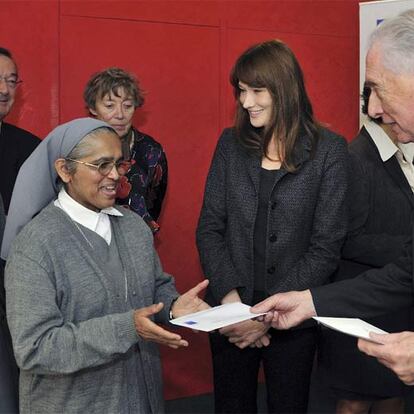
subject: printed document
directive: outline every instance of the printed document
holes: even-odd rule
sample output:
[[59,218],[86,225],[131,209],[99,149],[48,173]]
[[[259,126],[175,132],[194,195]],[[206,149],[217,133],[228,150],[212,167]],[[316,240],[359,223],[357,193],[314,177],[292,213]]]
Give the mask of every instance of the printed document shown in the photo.
[[387,334],[387,332],[358,318],[348,318],[326,317],[312,317],[317,321],[323,325],[331,329],[356,337],[365,339],[372,342],[382,343],[373,339],[369,335],[370,332],[382,334]]

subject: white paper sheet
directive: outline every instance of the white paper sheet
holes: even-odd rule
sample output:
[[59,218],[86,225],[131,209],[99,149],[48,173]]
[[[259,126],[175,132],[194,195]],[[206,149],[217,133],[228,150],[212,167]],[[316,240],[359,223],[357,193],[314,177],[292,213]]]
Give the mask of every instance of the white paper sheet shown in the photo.
[[372,342],[381,343],[372,339],[369,335],[370,332],[382,334],[387,334],[387,332],[358,318],[348,318],[326,317],[312,317],[317,321],[323,325],[334,330],[356,337],[365,339]]
[[170,321],[172,324],[197,330],[208,332],[233,324],[254,318],[265,313],[259,314],[254,314],[250,312],[250,306],[237,302],[214,307],[207,310],[187,315]]

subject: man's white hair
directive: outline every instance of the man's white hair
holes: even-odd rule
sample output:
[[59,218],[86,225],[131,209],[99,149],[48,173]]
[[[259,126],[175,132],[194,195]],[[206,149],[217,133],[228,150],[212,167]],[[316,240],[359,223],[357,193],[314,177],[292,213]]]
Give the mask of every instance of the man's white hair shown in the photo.
[[382,62],[386,68],[397,74],[409,74],[414,73],[414,9],[410,9],[397,16],[383,21],[370,36],[368,45],[369,49],[374,46],[380,49]]

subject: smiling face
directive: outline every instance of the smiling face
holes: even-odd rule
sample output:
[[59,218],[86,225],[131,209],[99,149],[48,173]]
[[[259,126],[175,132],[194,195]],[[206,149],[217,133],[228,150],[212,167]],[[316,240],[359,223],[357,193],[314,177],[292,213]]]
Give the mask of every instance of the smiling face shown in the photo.
[[12,107],[14,102],[16,89],[8,84],[5,79],[17,80],[18,77],[16,65],[14,64],[13,60],[6,56],[0,54],[0,122],[9,113]]
[[[113,206],[115,202],[117,188],[120,176],[114,167],[109,174],[105,176],[100,173],[95,168],[82,164],[77,163],[75,171],[71,173],[65,167],[65,160],[61,159],[55,162],[57,171],[60,177],[65,184],[66,191],[73,199],[87,208],[94,211],[98,211]],[[87,155],[77,160],[80,161],[95,164],[105,161],[117,161],[122,159],[121,144],[118,136],[114,133],[103,129],[88,137],[88,146],[90,150]]]
[[96,99],[95,108],[89,108],[89,111],[98,119],[106,122],[116,130],[117,134],[121,137],[125,136],[130,130],[132,123],[132,119],[136,108],[134,105],[133,97],[127,94],[124,88],[119,88],[116,95],[111,92],[105,95],[100,99]]
[[272,117],[273,105],[272,97],[267,88],[262,88],[252,87],[245,83],[239,81],[239,99],[242,106],[248,113],[251,125],[257,128],[269,126]]
[[399,142],[414,142],[414,74],[397,74],[386,68],[382,62],[382,52],[379,45],[374,44],[368,52],[366,62],[366,84],[371,90],[368,106],[368,115],[374,118],[382,118],[383,123],[389,125],[396,136]]

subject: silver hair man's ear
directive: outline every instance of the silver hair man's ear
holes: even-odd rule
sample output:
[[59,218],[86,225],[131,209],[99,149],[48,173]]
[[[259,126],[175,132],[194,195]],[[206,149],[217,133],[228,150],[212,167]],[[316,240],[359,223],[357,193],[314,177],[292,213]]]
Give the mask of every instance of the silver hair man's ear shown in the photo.
[[374,30],[369,39],[368,48],[374,47],[378,47],[381,52],[381,58],[383,63],[386,68],[397,74],[409,74],[414,73],[414,9],[410,9],[396,16],[385,20]]

